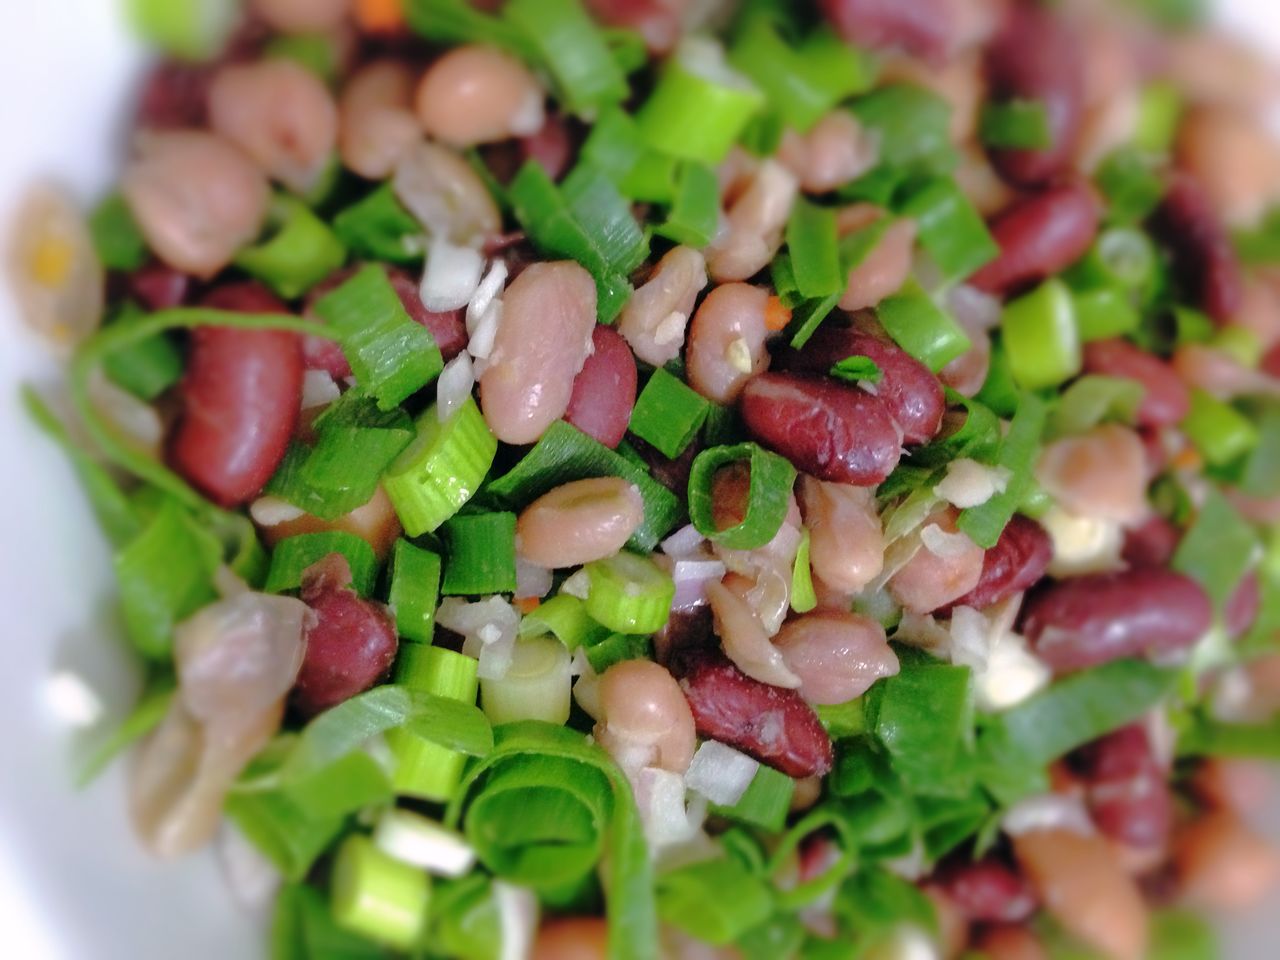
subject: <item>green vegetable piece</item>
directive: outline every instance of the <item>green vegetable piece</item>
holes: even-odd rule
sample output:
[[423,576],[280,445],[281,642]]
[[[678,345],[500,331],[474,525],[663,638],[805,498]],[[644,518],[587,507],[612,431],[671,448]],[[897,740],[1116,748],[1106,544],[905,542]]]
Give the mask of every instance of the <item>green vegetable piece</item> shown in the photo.
[[818,206],[801,198],[795,204],[786,229],[786,236],[796,287],[800,295],[806,299],[821,298],[843,292],[848,272],[841,270],[835,211],[831,208]]
[[1231,405],[1196,387],[1192,390],[1190,411],[1181,426],[1183,432],[1210,465],[1223,466],[1246,454],[1258,445],[1260,438],[1257,428],[1245,415]]
[[610,667],[625,660],[642,659],[652,659],[653,645],[649,637],[618,633],[613,633],[602,640],[587,647],[586,656],[594,672],[598,675],[602,674]]
[[148,254],[147,244],[127,203],[119,192],[113,192],[102,199],[89,217],[88,224],[95,251],[103,266],[109,270],[128,271],[136,270],[146,262]]
[[265,283],[282,298],[289,300],[297,298],[343,265],[346,259],[346,249],[332,230],[304,203],[296,198],[282,194],[274,199],[269,217],[265,236],[255,245],[243,248],[237,253],[234,261],[237,266]]
[[233,792],[227,798],[224,809],[227,816],[247,839],[291,882],[301,882],[314,863],[335,840],[343,828],[344,819],[341,815],[318,819],[311,818],[286,795],[278,791],[256,792]]
[[447,596],[510,593],[516,590],[515,533],[516,517],[514,513],[498,512],[494,513],[474,513],[455,516],[443,525],[442,533],[448,549],[448,561],[445,566],[441,592]]
[[[771,541],[785,521],[796,474],[794,467],[784,458],[750,442],[734,446],[710,448],[701,452],[694,461],[688,482],[688,498],[690,518],[700,533],[729,549],[752,550]],[[726,468],[741,470],[744,466],[747,474],[748,490],[743,519],[735,525],[722,529],[717,526],[715,515],[715,480],[719,471]]]
[[883,372],[879,366],[868,357],[859,355],[846,358],[833,365],[830,370],[828,375],[833,378],[852,383],[863,383],[878,384],[883,377]]
[[657,369],[638,397],[630,421],[630,431],[653,446],[670,459],[678,458],[698,434],[706,420],[711,407],[711,403],[689,387],[681,380],[663,369]]
[[333,230],[339,241],[357,258],[385,261],[405,265],[416,265],[423,261],[424,249],[421,238],[422,228],[396,197],[390,182],[377,187],[363,198],[339,212],[333,219]]
[[1103,422],[1117,422],[1132,424],[1144,397],[1144,387],[1132,379],[1097,375],[1087,375],[1073,382],[1061,396],[1049,419],[1048,438],[1083,433]]
[[1102,287],[1074,293],[1072,297],[1078,336],[1082,343],[1129,335],[1137,331],[1141,324],[1142,317],[1124,292],[1113,288]]
[[1023,389],[1037,389],[1056,386],[1079,372],[1082,365],[1082,355],[1071,292],[1061,280],[1053,279],[1006,305],[1002,320],[1002,330],[1005,346],[1014,378]]
[[1165,184],[1157,158],[1135,148],[1122,148],[1108,155],[1095,174],[1095,182],[1108,204],[1108,218],[1115,223],[1139,223],[1153,212],[1165,193]]
[[[461,778],[467,757],[465,752],[437,742],[419,732],[401,728],[388,730],[386,737],[397,762],[392,779],[397,793],[445,803],[452,798]],[[475,704],[478,691],[478,660],[446,649],[423,645],[402,645],[395,668],[396,683],[411,690],[456,701],[470,708]]]
[[292,883],[283,887],[277,896],[270,929],[270,960],[381,960],[385,960],[385,951],[378,945],[337,925],[323,894],[313,886],[299,883]]
[[590,563],[584,567],[590,586],[584,605],[587,613],[592,619],[614,632],[628,634],[652,634],[662,628],[668,619],[675,588],[672,578],[647,557],[624,551],[611,557]]
[[991,549],[1034,483],[1033,472],[1047,415],[1045,403],[1033,394],[1025,394],[1001,444],[997,464],[1009,471],[1009,479],[1003,492],[997,493],[983,504],[963,510],[956,525],[981,547]]
[[811,534],[807,527],[802,529],[802,539],[796,555],[792,577],[791,599],[790,604],[793,611],[801,614],[809,612],[817,607],[817,599],[813,581],[810,557],[811,547]]
[[264,590],[269,593],[279,593],[300,588],[305,570],[332,553],[340,554],[348,561],[352,574],[352,587],[362,596],[370,596],[376,581],[378,564],[372,548],[364,539],[343,531],[327,531],[296,535],[281,541],[272,552],[271,564]]
[[971,347],[971,340],[954,319],[933,301],[915,281],[910,281],[900,292],[882,301],[876,309],[879,318],[886,331],[900,347],[936,373]]
[[1195,521],[1180,541],[1171,563],[1172,568],[1193,578],[1206,590],[1218,612],[1222,611],[1242,579],[1253,564],[1259,544],[1258,536],[1252,527],[1215,487],[1209,487]]
[[960,189],[953,177],[934,177],[910,194],[897,208],[899,215],[916,220],[918,240],[931,257],[946,281],[957,281],[966,278],[999,255],[999,248],[978,211]]
[[730,806],[712,805],[713,812],[720,816],[771,831],[783,830],[797,783],[794,779],[779,771],[761,764],[746,790],[736,804]]
[[149,45],[175,57],[196,61],[210,58],[220,50],[233,29],[240,11],[237,5],[229,0],[129,0],[126,9],[129,22],[139,38]]
[[401,638],[415,643],[428,644],[433,643],[435,612],[439,595],[441,563],[439,555],[418,547],[405,539],[396,540],[392,553],[388,603],[395,614],[398,634]]
[[704,861],[672,870],[659,876],[657,896],[659,917],[664,921],[698,940],[716,946],[728,945],[745,933],[772,911],[772,895],[764,880],[733,859],[724,858]]
[[1168,82],[1152,82],[1143,89],[1139,106],[1138,121],[1133,140],[1134,146],[1141,150],[1154,154],[1168,154],[1172,148],[1183,113],[1183,99],[1177,88]]
[[718,184],[713,169],[703,164],[686,162],[680,165],[676,178],[675,192],[670,212],[666,221],[653,230],[656,234],[679,244],[701,249],[709,245],[716,235],[720,216]]
[[426,928],[430,893],[430,878],[426,872],[392,857],[378,849],[366,835],[352,834],[344,841],[335,860],[331,882],[331,908],[335,922],[344,929],[405,951],[420,945]]
[[626,79],[613,57],[603,35],[578,0],[511,0],[503,9],[503,18],[522,32],[531,46],[538,50],[540,61],[554,79],[557,91],[567,108],[579,116],[589,117],[599,108],[619,103],[627,98],[629,91]]
[[113,354],[104,361],[104,368],[110,379],[140,399],[149,402],[154,400],[180,380],[184,369],[183,359],[178,347],[166,336],[161,334],[138,342],[125,349]]
[[590,618],[583,603],[579,598],[561,593],[548,599],[521,619],[520,636],[534,636],[549,633],[559,639],[571,652],[581,646],[594,647],[610,637],[610,632]]
[[878,88],[857,100],[851,108],[863,127],[879,134],[881,169],[895,170],[898,177],[914,172],[947,173],[955,163],[955,154],[951,145],[949,129],[951,109],[948,103],[937,95],[920,87],[907,84],[891,84]]
[[1015,99],[1003,102],[989,102],[983,106],[979,123],[979,135],[982,142],[991,147],[1021,150],[1040,150],[1052,145],[1052,133],[1045,104],[1040,101]]

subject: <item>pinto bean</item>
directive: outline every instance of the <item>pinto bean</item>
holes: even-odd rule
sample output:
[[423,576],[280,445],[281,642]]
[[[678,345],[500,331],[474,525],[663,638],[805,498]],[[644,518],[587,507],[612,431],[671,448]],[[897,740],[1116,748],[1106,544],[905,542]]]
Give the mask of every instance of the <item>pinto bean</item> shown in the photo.
[[684,344],[686,330],[698,295],[708,284],[705,257],[698,251],[689,247],[676,247],[666,253],[658,263],[650,277],[635,293],[622,312],[617,328],[638,358],[656,367],[664,365],[678,356]]
[[936,871],[933,880],[971,921],[995,923],[1017,923],[1028,919],[1034,912],[1037,905],[1035,895],[1026,881],[1016,870],[994,855],[989,855],[980,860],[972,861],[967,858],[954,858],[945,863]]
[[813,573],[824,585],[848,595],[858,593],[882,572],[884,557],[884,545],[881,521],[876,509],[874,491],[869,488],[820,481],[807,476],[801,479],[800,495],[805,522],[811,535],[810,558]]
[[396,163],[392,183],[396,196],[420,223],[430,225],[434,236],[462,246],[489,242],[502,234],[502,215],[484,182],[479,175],[460,154],[441,145],[420,140],[402,153]]
[[840,309],[850,312],[873,307],[900,290],[910,276],[912,257],[917,230],[914,220],[900,219],[889,227],[876,245],[857,266],[853,267],[848,274],[846,289],[839,303]]
[[1141,384],[1144,390],[1143,400],[1137,414],[1137,425],[1145,427],[1163,427],[1180,423],[1190,409],[1190,392],[1174,370],[1163,360],[1124,340],[1115,339],[1088,343],[1084,350],[1084,369],[1088,373],[1131,379]]
[[[216,502],[226,507],[245,503],[260,491],[281,461],[294,430],[301,400],[303,369],[300,341],[296,334],[271,330],[251,330],[222,327],[199,327],[192,332],[190,357],[180,389],[184,409],[168,450],[172,467]],[[287,313],[282,303],[255,283],[225,287],[206,297],[205,304],[211,308]]]
[[607,960],[608,925],[606,919],[595,917],[556,919],[542,926],[533,945],[529,960]]
[[951,607],[963,605],[982,610],[1030,588],[1043,577],[1052,558],[1053,548],[1051,538],[1035,520],[1016,513],[1005,528],[995,545],[985,553],[981,575],[976,586],[951,604]]
[[1163,569],[1137,568],[1127,571],[1087,575],[1063,580],[1031,597],[1026,606],[1023,630],[1038,656],[1059,672],[1078,670],[1120,658],[1152,654],[1168,655],[1186,650],[1202,637],[1212,623],[1212,606],[1208,596],[1194,579]]
[[520,138],[519,149],[523,160],[532,160],[538,163],[552,180],[559,180],[568,169],[574,158],[575,144],[568,121],[560,114],[548,114],[542,126],[533,133]]
[[878,160],[878,146],[848,110],[836,109],[821,119],[804,136],[788,129],[779,150],[779,158],[798,179],[802,190],[810,194],[827,194],[856,179],[873,168]]
[[627,660],[610,667],[601,678],[600,703],[605,719],[603,725],[597,725],[597,739],[605,735],[605,746],[609,748],[609,737],[629,747],[652,747],[656,753],[656,764],[666,770],[683,774],[688,768],[696,747],[695,722],[690,706],[675,679],[664,667],[648,660]]
[[713,289],[693,316],[686,358],[686,370],[690,386],[716,403],[730,403],[738,397],[750,378],[768,368],[769,356],[765,348],[765,339],[768,332],[765,321],[769,295],[765,289],[742,283],[727,283]]
[[1130,567],[1166,567],[1172,558],[1181,536],[1180,531],[1169,521],[1158,514],[1154,514],[1140,525],[1126,530],[1121,557]]
[[1080,258],[1093,242],[1099,228],[1099,203],[1091,188],[1082,183],[1068,183],[1020,199],[994,219],[990,230],[1001,250],[998,258],[980,269],[970,280],[970,284],[982,290],[1001,295],[1016,291],[1060,272]]
[[831,769],[833,758],[831,741],[815,713],[798,692],[774,687],[749,678],[719,653],[704,653],[687,656],[684,663],[686,671],[680,685],[688,701],[699,734],[726,743],[791,776],[799,778],[825,774]]
[[1058,504],[1074,515],[1124,524],[1135,524],[1148,513],[1146,490],[1148,480],[1146,451],[1141,439],[1132,429],[1116,424],[1103,424],[1084,434],[1063,438],[1048,445],[1042,453],[1036,469],[1037,479]]
[[833,704],[844,703],[862,695],[879,679],[897,674],[899,667],[897,657],[888,645],[883,627],[877,622],[858,614],[835,611],[820,611],[794,619],[784,625],[774,641],[785,663],[801,681],[799,691],[806,701],[815,704]]
[[946,407],[942,386],[930,370],[891,341],[865,333],[851,327],[828,325],[821,326],[801,351],[786,350],[777,357],[780,368],[826,375],[839,361],[852,356],[866,356],[876,363],[883,375],[874,392],[902,430],[904,443],[911,444],[925,443],[938,433]]
[[788,373],[768,373],[753,378],[742,392],[741,413],[749,433],[762,444],[786,457],[801,471],[824,480],[861,486],[878,486],[893,472],[901,456],[901,435],[893,419],[879,399],[859,389],[820,378]]
[[344,20],[352,0],[252,0],[251,5],[254,13],[273,29],[286,33],[307,33],[322,32],[337,26]]
[[720,637],[725,653],[738,669],[752,679],[781,688],[793,689],[800,688],[801,680],[787,667],[780,650],[775,648],[759,617],[747,601],[746,594],[752,585],[750,580],[731,574],[724,583],[710,582],[705,585],[705,592],[713,613],[715,633]]
[[[921,533],[923,544],[907,563],[890,578],[887,585],[889,593],[908,611],[922,615],[928,614],[951,603],[975,589],[979,583],[984,565],[985,551],[956,528],[957,511],[950,508],[931,517]],[[936,536],[937,546],[932,545]]]
[[592,334],[593,351],[574,380],[571,398],[564,419],[607,447],[616,448],[626,433],[635,402],[638,376],[635,360],[624,338],[613,328],[597,325]]
[[1112,960],[1141,960],[1145,954],[1148,935],[1148,916],[1140,892],[1104,839],[1095,835],[1083,835],[1063,829],[1028,832],[1014,838],[1014,848],[1021,867],[1045,907],[1072,935]]
[[336,531],[349,533],[364,540],[372,546],[376,558],[384,561],[403,531],[395,510],[383,489],[379,487],[369,501],[335,520],[327,520],[305,513],[276,523],[266,523],[259,519],[258,500],[251,508],[251,513],[267,546],[273,548],[282,540],[303,534]]
[[1183,895],[1190,903],[1213,909],[1238,910],[1258,903],[1280,878],[1280,853],[1263,837],[1257,834],[1232,812],[1219,810],[1205,814],[1182,830],[1176,839],[1174,858]]
[[344,165],[360,176],[370,179],[384,179],[390,175],[404,152],[421,138],[420,124],[412,108],[412,99],[416,76],[409,64],[394,60],[374,60],[361,67],[345,85],[339,101],[339,152]]
[[350,587],[351,573],[348,563],[340,554],[330,554],[304,572],[301,595],[316,617],[306,628],[306,652],[291,697],[294,706],[305,716],[313,716],[366,690],[389,670],[395,658],[398,642],[394,621],[384,607],[359,597]]
[[504,298],[504,318],[495,341],[490,363],[480,378],[480,401],[487,422],[500,441],[513,444],[534,443],[551,423],[563,416],[571,398],[574,378],[581,371],[590,350],[592,332],[596,324],[596,287],[588,271],[572,261],[530,265],[507,289]]
[[421,79],[416,94],[416,112],[428,137],[456,147],[465,148],[533,134],[542,128],[545,118],[544,104],[545,93],[535,77],[518,61],[495,48],[481,45],[469,45],[452,49],[434,62]]
[[741,193],[731,198],[726,214],[725,228],[707,250],[707,259],[710,275],[716,282],[745,281],[762,270],[771,262],[781,246],[784,230],[799,190],[799,184],[795,176],[777,161],[768,160],[750,177]]
[[643,519],[644,507],[637,488],[621,478],[607,477],[571,482],[558,487],[534,501],[521,513],[517,523],[518,553],[524,559],[538,566],[555,569],[577,566],[611,556],[622,548]]
[[1230,758],[1209,758],[1202,763],[1192,777],[1191,786],[1197,798],[1212,807],[1222,808],[1241,816],[1252,815],[1265,808],[1273,794],[1274,786],[1271,769],[1265,762]]
[[1051,138],[1050,147],[1037,150],[997,150],[992,153],[993,164],[1005,179],[1021,187],[1043,185],[1068,169],[1075,152],[1083,121],[1084,80],[1082,64],[1085,58],[1077,35],[1061,13],[1038,5],[1019,3],[1010,6],[1003,25],[986,52],[988,76],[994,100],[1022,99],[1038,101],[1045,106]]
[[139,227],[152,250],[168,265],[206,280],[227,265],[238,250],[257,236],[268,209],[269,189],[266,177],[238,148],[214,134],[195,130],[142,134],[137,141],[135,158],[128,164],[122,178],[121,190]]
[[1280,147],[1258,120],[1244,111],[1218,106],[1203,106],[1189,112],[1181,122],[1177,147],[1180,164],[1201,183],[1215,210],[1219,211],[1226,222],[1238,226],[1255,224],[1280,195]]
[[289,59],[269,59],[254,63],[224,67],[215,76],[209,92],[210,129],[238,145],[271,177],[299,194],[311,190],[326,171],[338,141],[338,109],[326,86],[314,72]]
[[1151,229],[1168,247],[1173,257],[1175,275],[1186,285],[1188,293],[1203,310],[1220,323],[1227,323],[1243,305],[1243,278],[1240,264],[1228,235],[1204,190],[1190,174],[1180,173],[1174,176],[1161,204],[1151,219]]
[[898,49],[936,63],[943,59],[947,51],[952,28],[951,13],[945,0],[908,0],[902,3],[891,0],[821,0],[820,8],[830,23],[845,40],[858,46],[874,49]]

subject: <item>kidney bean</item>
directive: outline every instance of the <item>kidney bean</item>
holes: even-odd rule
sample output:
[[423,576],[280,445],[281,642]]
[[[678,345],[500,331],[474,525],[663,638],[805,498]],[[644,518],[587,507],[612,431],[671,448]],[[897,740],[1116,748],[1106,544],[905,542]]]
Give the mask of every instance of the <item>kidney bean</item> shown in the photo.
[[1104,834],[1133,849],[1160,849],[1167,842],[1173,821],[1173,798],[1166,781],[1166,772],[1155,756],[1146,729],[1140,724],[1133,724],[1111,733],[1077,751],[1070,759],[1073,767],[1086,782],[1086,801],[1094,821]]
[[412,107],[412,96],[417,77],[416,71],[405,62],[380,58],[364,65],[346,82],[339,99],[339,152],[344,165],[360,176],[370,179],[384,179],[392,173],[399,159],[409,146],[421,139],[421,127]]
[[[282,459],[295,426],[301,399],[303,368],[300,341],[296,334],[270,330],[249,330],[221,327],[199,327],[192,332],[188,365],[180,389],[184,409],[168,450],[172,467],[221,506],[234,506],[248,501],[261,490]],[[280,302],[258,284],[239,284],[219,289],[204,300],[209,307],[247,312],[288,312]]]
[[424,131],[433,139],[461,149],[533,134],[542,128],[545,118],[544,106],[545,94],[537,80],[520,62],[495,48],[481,45],[468,45],[452,49],[435,61],[426,71],[417,87],[415,107]]
[[1278,343],[1266,353],[1261,363],[1261,368],[1263,372],[1271,376],[1280,377],[1280,343]]
[[[890,595],[908,611],[921,615],[930,614],[973,590],[981,579],[985,552],[956,527],[957,510],[949,508],[930,517],[920,534],[923,543],[910,560],[889,579],[887,586]],[[935,538],[938,545],[936,553],[934,547]]]
[[517,525],[517,551],[522,558],[538,566],[554,569],[573,567],[611,556],[622,548],[643,519],[644,507],[637,488],[621,478],[607,477],[572,482],[559,486],[536,500],[521,512]]
[[1090,187],[1081,183],[1071,183],[1050,188],[1017,201],[994,219],[990,226],[992,234],[1000,248],[1000,255],[973,275],[968,283],[982,290],[1001,295],[1014,292],[1061,272],[1086,253],[1093,242],[1099,228],[1099,206],[1097,198]]
[[862,486],[878,486],[893,472],[901,456],[901,436],[896,424],[880,400],[859,389],[820,378],[790,373],[769,373],[752,378],[741,394],[741,413],[748,432],[759,442],[786,457],[801,471],[824,480]]
[[913,263],[913,253],[917,230],[915,220],[899,219],[888,228],[875,246],[860,263],[849,271],[846,282],[846,289],[838,305],[843,310],[852,312],[877,306],[884,299],[899,291],[910,276]]
[[1229,236],[1199,183],[1187,173],[1177,173],[1173,178],[1160,205],[1151,219],[1151,229],[1168,247],[1174,259],[1174,272],[1200,307],[1219,323],[1226,323],[1241,309],[1244,299],[1242,270]]
[[981,574],[977,585],[946,608],[950,609],[962,605],[981,610],[994,605],[1015,594],[1029,589],[1043,577],[1052,558],[1053,548],[1051,538],[1037,522],[1021,514],[1015,514],[993,547],[986,551]]
[[538,932],[529,960],[607,960],[608,922],[602,918],[593,917],[556,919],[544,924]]
[[840,35],[847,41],[858,46],[874,49],[898,49],[937,63],[943,60],[947,52],[952,26],[951,10],[944,0],[826,0],[820,0],[821,11]]
[[1010,866],[993,854],[973,862],[966,857],[953,858],[941,865],[934,875],[932,880],[964,913],[971,921],[1017,923],[1027,919],[1034,913],[1037,905],[1035,895],[1026,881]]
[[1239,583],[1226,604],[1224,611],[1224,624],[1229,636],[1233,638],[1243,636],[1257,620],[1261,602],[1260,583],[1257,571],[1250,571]]
[[695,723],[690,705],[672,674],[659,664],[645,660],[627,660],[610,667],[600,680],[600,704],[605,721],[596,728],[597,740],[615,755],[621,749],[650,746],[656,752],[655,763],[663,769],[682,774],[688,769],[696,747]]
[[480,398],[486,420],[498,439],[511,444],[533,443],[567,408],[573,391],[573,381],[587,359],[596,322],[596,288],[590,274],[575,262],[531,264],[507,289],[504,298],[504,318],[497,335],[490,363],[480,378]]
[[993,163],[1004,179],[1023,187],[1043,185],[1068,169],[1075,152],[1083,121],[1084,78],[1082,65],[1085,51],[1080,48],[1079,38],[1060,13],[1035,4],[1019,3],[1010,6],[1005,23],[988,48],[986,65],[994,101],[1017,99],[1040,101],[1046,109],[1052,145],[1040,150],[995,150],[991,155]]
[[1173,369],[1163,360],[1122,339],[1113,339],[1086,344],[1084,351],[1084,368],[1086,373],[1125,378],[1137,381],[1144,389],[1144,396],[1137,414],[1137,425],[1145,427],[1163,427],[1177,424],[1186,416],[1190,406],[1190,392]]
[[272,549],[282,540],[302,534],[336,531],[349,533],[369,543],[379,561],[385,560],[403,531],[395,510],[383,489],[379,487],[369,501],[335,520],[327,520],[305,513],[280,522],[268,525],[260,520],[256,501],[250,512],[267,546]]
[[445,361],[451,360],[465,349],[469,339],[465,324],[463,309],[439,312],[429,310],[422,302],[418,282],[406,271],[400,268],[387,267],[388,277],[403,306],[413,320],[426,328],[432,335]]
[[638,358],[654,366],[662,366],[679,355],[684,343],[686,330],[698,295],[708,284],[706,262],[702,253],[692,248],[680,246],[674,248],[663,256],[646,282],[635,292],[620,316],[617,327]]
[[899,669],[897,657],[888,645],[883,627],[877,622],[858,614],[836,611],[819,611],[802,616],[784,624],[774,641],[786,664],[801,681],[800,692],[807,702],[817,704],[834,704],[843,703],[862,695],[879,679],[897,674]]
[[883,404],[902,430],[904,442],[908,444],[925,443],[938,432],[946,406],[942,385],[930,370],[891,341],[850,328],[828,325],[821,326],[801,351],[787,349],[776,358],[782,368],[826,375],[836,363],[848,357],[861,355],[870,358],[880,369],[883,378],[876,384],[875,395]]
[[543,126],[532,134],[520,138],[519,149],[523,159],[537,162],[552,180],[559,180],[568,169],[574,157],[575,145],[568,121],[561,115],[553,113],[547,115]]
[[1213,909],[1238,910],[1258,903],[1280,878],[1280,853],[1263,837],[1253,831],[1237,815],[1225,810],[1206,813],[1179,832],[1175,845],[1174,858],[1183,895],[1190,903]]
[[717,652],[683,657],[686,673],[680,683],[690,706],[699,735],[726,743],[791,776],[799,778],[825,774],[831,769],[833,758],[831,741],[814,712],[797,691],[773,687],[750,678]]
[[563,418],[607,447],[616,448],[626,434],[635,401],[638,375],[635,360],[626,342],[615,329],[598,324],[592,332],[593,351],[574,380],[571,398]]
[[1136,431],[1118,424],[1103,424],[1083,434],[1065,437],[1046,446],[1036,467],[1036,478],[1060,506],[1075,516],[1127,524],[1138,523],[1147,513],[1148,464],[1146,448]]
[[1171,654],[1190,648],[1209,628],[1212,621],[1212,604],[1203,589],[1191,578],[1163,569],[1137,568],[1126,571],[1086,575],[1061,581],[1030,597],[1025,610],[1024,632],[1038,656],[1059,672],[1078,670],[1120,658],[1152,654]]
[[134,123],[140,128],[153,130],[196,129],[206,125],[208,112],[208,92],[214,71],[210,64],[163,61],[151,70],[143,81]]
[[148,310],[157,311],[179,306],[185,302],[192,286],[191,277],[157,260],[152,260],[128,274],[127,283],[129,294]]
[[974,940],[973,945],[987,960],[1051,960],[1050,954],[1035,934],[1026,927],[1018,925],[992,925],[984,928]]
[[766,317],[769,295],[766,289],[742,283],[727,283],[713,289],[694,314],[689,330],[686,371],[690,386],[712,401],[723,404],[733,402],[753,375],[761,373],[769,367],[769,355],[765,349]]

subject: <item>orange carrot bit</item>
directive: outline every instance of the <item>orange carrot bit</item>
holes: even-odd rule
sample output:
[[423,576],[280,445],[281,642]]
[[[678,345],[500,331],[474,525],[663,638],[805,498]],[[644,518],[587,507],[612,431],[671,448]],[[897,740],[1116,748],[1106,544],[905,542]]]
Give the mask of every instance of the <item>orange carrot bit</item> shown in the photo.
[[783,330],[790,323],[792,316],[792,310],[784,305],[781,299],[775,295],[771,295],[768,299],[765,311],[765,324],[767,329],[774,332]]
[[355,0],[354,9],[354,16],[361,30],[367,33],[386,33],[398,31],[404,24],[404,17],[402,0]]
[[514,600],[514,605],[519,612],[523,615],[527,615],[531,613],[539,607],[541,603],[540,599],[536,597],[529,597]]
[[1195,471],[1201,469],[1204,464],[1201,454],[1193,447],[1188,445],[1176,453],[1171,460],[1171,464],[1175,469]]

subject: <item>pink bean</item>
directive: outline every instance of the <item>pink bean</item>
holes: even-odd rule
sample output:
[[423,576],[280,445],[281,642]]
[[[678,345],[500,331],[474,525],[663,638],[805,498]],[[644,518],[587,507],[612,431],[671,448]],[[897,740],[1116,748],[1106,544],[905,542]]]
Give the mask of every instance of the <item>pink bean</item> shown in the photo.
[[674,47],[681,34],[681,14],[684,7],[688,5],[688,0],[587,0],[587,6],[596,17],[609,26],[633,30],[642,36],[652,53],[667,53]]
[[993,922],[1016,923],[1028,919],[1035,911],[1037,904],[1035,895],[1030,886],[1017,871],[992,854],[980,860],[971,861],[967,858],[957,858],[944,863],[935,874],[933,880],[972,922]]
[[1211,600],[1196,581],[1177,573],[1160,569],[1138,568],[1127,571],[1087,575],[1063,580],[1032,597],[1026,606],[1023,630],[1037,654],[1059,673],[1077,670],[1122,658],[1153,654],[1167,655],[1185,651],[1200,639],[1212,624]]
[[1042,578],[1052,558],[1053,549],[1051,539],[1039,524],[1027,517],[1017,513],[1005,528],[994,547],[986,551],[978,585],[947,608],[963,605],[981,610],[996,604],[1017,593],[1027,590]]
[[899,49],[937,64],[946,56],[952,25],[948,4],[943,0],[821,0],[820,7],[837,32],[847,41],[858,46],[874,49]]
[[1144,396],[1137,415],[1138,426],[1161,427],[1180,423],[1188,413],[1190,406],[1190,392],[1181,379],[1165,361],[1124,340],[1114,339],[1087,344],[1084,353],[1084,369],[1088,373],[1131,379],[1140,383],[1144,389]]
[[821,378],[789,373],[768,373],[753,378],[742,392],[741,412],[748,431],[758,441],[789,459],[800,470],[820,479],[860,486],[875,486],[883,482],[896,467],[901,455],[901,433],[882,402],[864,391]]
[[994,219],[991,225],[991,232],[1001,249],[999,257],[979,270],[970,280],[971,285],[993,294],[1005,294],[1019,290],[1060,272],[1081,257],[1093,242],[1099,227],[1099,203],[1091,188],[1080,182],[1051,188],[1018,201]]
[[879,679],[897,674],[899,667],[897,657],[888,645],[883,627],[877,622],[858,614],[835,611],[819,611],[792,620],[784,625],[774,640],[774,646],[781,651],[785,664],[802,681],[799,691],[806,701],[817,704],[833,704],[844,703],[862,695]]
[[1262,361],[1261,368],[1263,372],[1273,376],[1280,377],[1280,344],[1277,344],[1267,352]]
[[1226,230],[1199,183],[1187,173],[1176,174],[1151,222],[1152,229],[1173,254],[1175,275],[1185,284],[1198,305],[1219,323],[1227,323],[1241,308],[1244,301],[1244,284],[1241,266]]
[[572,395],[563,419],[608,447],[616,448],[626,434],[635,401],[637,385],[636,362],[626,342],[618,332],[609,327],[598,325],[592,333],[593,352],[587,359],[574,381]]

